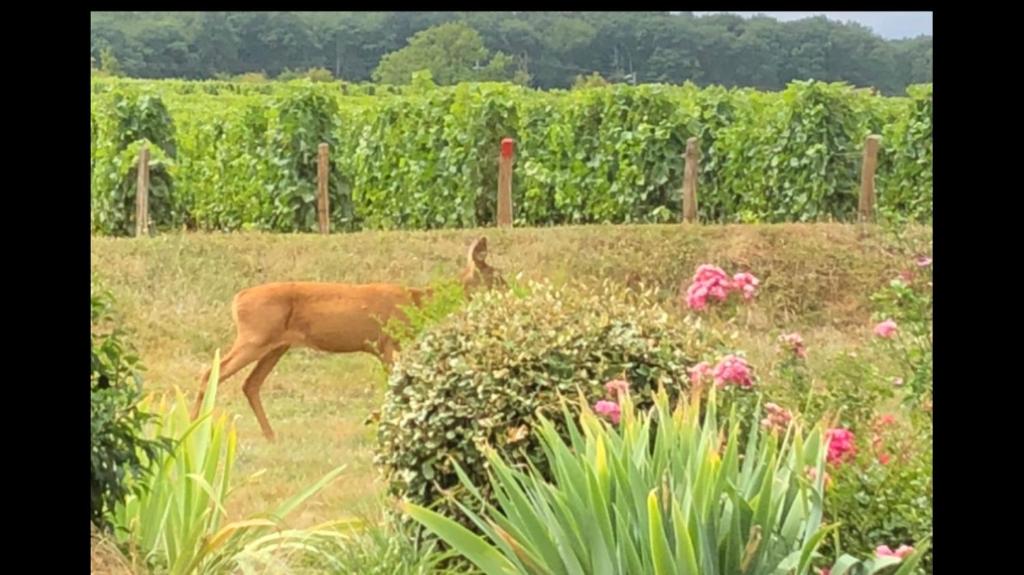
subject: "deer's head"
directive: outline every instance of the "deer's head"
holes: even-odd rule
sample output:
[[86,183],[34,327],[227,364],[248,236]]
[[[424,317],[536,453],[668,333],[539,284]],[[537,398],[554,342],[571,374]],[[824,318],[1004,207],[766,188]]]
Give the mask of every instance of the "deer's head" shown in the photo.
[[507,285],[499,270],[491,266],[486,262],[487,252],[487,238],[482,236],[474,240],[467,253],[466,265],[460,277],[461,284],[468,295],[480,288],[487,289],[498,287],[506,287]]

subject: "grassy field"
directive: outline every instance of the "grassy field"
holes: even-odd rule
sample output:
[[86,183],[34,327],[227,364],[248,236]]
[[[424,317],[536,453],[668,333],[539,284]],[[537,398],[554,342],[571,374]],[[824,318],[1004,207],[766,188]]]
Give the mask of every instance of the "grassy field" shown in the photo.
[[[698,226],[595,226],[539,229],[408,232],[371,232],[331,236],[267,234],[168,235],[146,239],[92,238],[93,279],[115,295],[117,316],[132,335],[146,369],[146,389],[161,392],[180,387],[193,398],[199,374],[218,348],[225,352],[234,338],[229,306],[235,291],[262,282],[295,280],[354,282],[389,281],[418,286],[459,271],[471,239],[485,233],[489,239],[490,262],[511,276],[521,273],[525,279],[638,282],[656,286],[667,303],[673,300],[680,281],[688,280],[699,263],[716,263],[729,271],[750,270],[764,282],[758,303],[740,330],[740,343],[754,365],[770,353],[781,330],[800,329],[809,347],[820,350],[856,349],[870,331],[868,296],[905,266],[914,252],[930,252],[931,228],[915,228],[899,243],[880,230],[833,224],[798,225]],[[264,386],[263,401],[279,439],[273,444],[264,439],[240,389],[246,370],[222,386],[220,405],[239,417],[239,465],[244,476],[265,468],[266,473],[240,489],[228,511],[235,517],[270,508],[342,463],[347,466],[344,476],[303,509],[292,523],[301,527],[332,518],[378,513],[380,486],[372,461],[376,430],[362,421],[382,400],[386,375],[377,361],[366,355],[338,356],[293,349],[283,359]]]

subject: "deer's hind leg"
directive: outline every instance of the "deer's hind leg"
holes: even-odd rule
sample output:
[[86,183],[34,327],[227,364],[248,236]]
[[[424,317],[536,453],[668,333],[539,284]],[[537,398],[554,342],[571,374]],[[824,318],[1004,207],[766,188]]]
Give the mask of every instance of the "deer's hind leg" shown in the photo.
[[289,349],[289,345],[283,345],[269,351],[257,362],[256,366],[247,378],[243,386],[243,391],[261,427],[262,432],[268,440],[273,441],[275,437],[262,405],[260,395],[260,388],[270,373],[281,358]]
[[[220,382],[225,381],[244,367],[262,358],[271,348],[236,340],[231,349],[222,359],[219,366]],[[208,368],[201,374],[199,391],[192,410],[192,420],[197,417],[202,404],[209,381],[208,382],[212,369]]]

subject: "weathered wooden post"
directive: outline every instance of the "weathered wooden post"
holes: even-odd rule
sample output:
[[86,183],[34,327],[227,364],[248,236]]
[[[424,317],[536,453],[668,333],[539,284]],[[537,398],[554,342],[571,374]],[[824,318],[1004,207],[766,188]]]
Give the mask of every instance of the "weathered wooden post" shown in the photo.
[[698,138],[692,137],[687,140],[685,156],[685,164],[682,194],[683,221],[686,223],[693,223],[697,221],[697,188],[699,169],[699,145]]
[[318,182],[317,205],[319,230],[321,234],[329,234],[330,229],[329,212],[328,178],[329,170],[329,147],[327,143],[320,143],[318,149]]
[[136,226],[135,233],[136,237],[145,236],[149,233],[148,195],[149,191],[149,162],[150,156],[148,146],[144,144],[141,149],[139,154],[137,174],[136,217]]
[[873,222],[875,209],[875,177],[878,152],[880,147],[881,137],[877,135],[869,135],[866,139],[863,153],[860,196],[858,213],[860,222]]

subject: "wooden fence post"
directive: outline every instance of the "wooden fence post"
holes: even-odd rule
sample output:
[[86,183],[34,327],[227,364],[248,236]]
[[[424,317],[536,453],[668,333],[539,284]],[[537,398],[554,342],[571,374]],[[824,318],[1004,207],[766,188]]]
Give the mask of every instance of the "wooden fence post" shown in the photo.
[[326,143],[320,143],[318,149],[318,169],[317,173],[318,179],[317,207],[319,230],[321,234],[329,234],[330,228],[329,213],[328,177],[329,173],[329,145]]
[[870,222],[874,220],[875,204],[875,176],[877,165],[877,157],[880,146],[881,137],[877,135],[869,135],[866,140],[863,153],[860,194],[858,211],[860,222]]
[[697,188],[699,169],[699,145],[698,138],[692,137],[687,140],[685,160],[684,178],[682,192],[683,221],[689,223],[693,223],[697,221]]
[[504,138],[501,142],[501,152],[499,164],[498,196],[497,203],[497,223],[499,227],[512,227],[513,218],[512,193],[512,175],[515,141],[510,138]]
[[149,162],[150,156],[148,146],[144,144],[140,150],[138,162],[137,175],[136,212],[136,226],[135,233],[136,237],[146,236],[149,232],[148,193],[149,193]]

